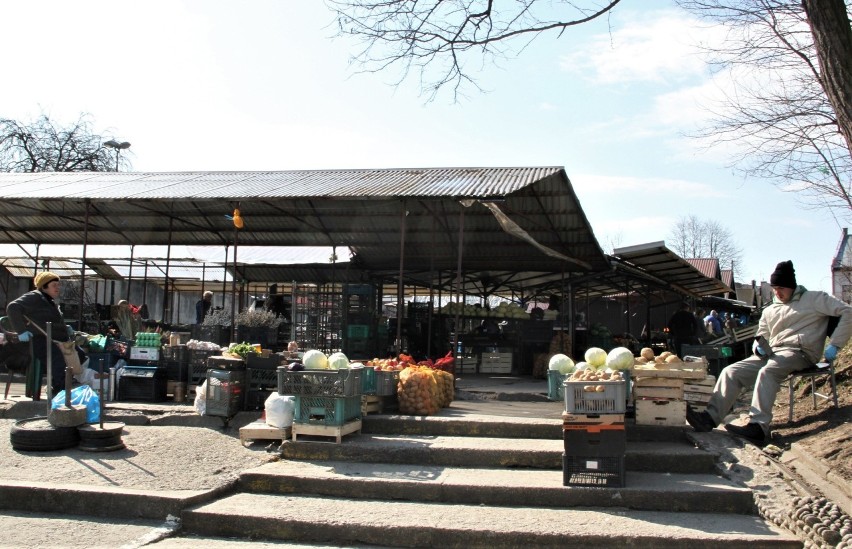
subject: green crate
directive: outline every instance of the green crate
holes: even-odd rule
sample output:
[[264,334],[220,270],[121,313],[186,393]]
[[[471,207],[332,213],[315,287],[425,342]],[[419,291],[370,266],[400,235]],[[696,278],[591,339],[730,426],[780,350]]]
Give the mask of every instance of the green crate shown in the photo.
[[376,374],[376,390],[375,394],[378,396],[396,396],[400,371],[378,371]]
[[347,327],[347,337],[350,339],[365,339],[369,338],[370,332],[370,325],[352,324]]
[[295,396],[295,407],[294,422],[302,424],[316,424],[334,426],[340,426],[351,420],[360,419],[361,415],[361,395],[352,397],[329,397]]
[[286,366],[280,366],[278,370],[278,394],[283,395],[306,396],[341,397],[361,396],[362,388],[362,375],[364,368],[350,368],[335,370],[315,370],[289,371]]
[[557,370],[548,370],[548,400],[555,401],[560,401],[563,399],[564,391],[564,386],[565,376]]
[[362,394],[369,395],[376,395],[376,386],[377,378],[375,369],[371,366],[365,366],[362,372],[362,385],[361,383],[362,390]]

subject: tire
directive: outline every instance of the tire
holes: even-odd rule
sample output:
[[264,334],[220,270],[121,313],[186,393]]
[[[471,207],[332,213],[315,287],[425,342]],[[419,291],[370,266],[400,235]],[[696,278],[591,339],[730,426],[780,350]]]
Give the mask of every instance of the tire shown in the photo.
[[20,451],[27,451],[40,452],[60,450],[76,447],[79,442],[79,434],[76,427],[55,427],[48,422],[47,417],[42,416],[20,420],[14,423],[10,429],[10,441],[13,449]]

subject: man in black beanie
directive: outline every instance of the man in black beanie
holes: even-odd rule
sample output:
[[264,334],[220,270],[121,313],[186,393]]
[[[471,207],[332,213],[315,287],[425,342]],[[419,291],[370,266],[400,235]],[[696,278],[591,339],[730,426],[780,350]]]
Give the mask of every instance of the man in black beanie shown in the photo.
[[[806,368],[824,358],[829,361],[834,360],[839,349],[844,347],[852,334],[852,307],[822,291],[809,291],[797,284],[792,260],[779,262],[770,277],[774,300],[762,311],[753,346],[753,355],[722,369],[706,411],[699,413],[687,408],[687,421],[698,432],[710,431],[722,422],[732,409],[740,392],[754,388],[749,415],[749,423],[744,426],[729,424],[725,426],[727,431],[761,444],[768,439],[773,406],[781,383],[790,373]],[[825,343],[829,317],[841,317],[827,347]],[[762,337],[768,342],[768,349],[757,343]]]

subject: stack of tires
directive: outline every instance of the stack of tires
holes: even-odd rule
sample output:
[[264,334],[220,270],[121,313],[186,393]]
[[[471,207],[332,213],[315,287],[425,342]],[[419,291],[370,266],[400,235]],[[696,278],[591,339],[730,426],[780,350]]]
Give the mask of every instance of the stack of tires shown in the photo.
[[20,420],[14,423],[10,430],[10,439],[13,449],[20,451],[31,451],[36,452],[60,450],[74,447],[78,445],[80,440],[80,435],[77,427],[57,427],[51,424],[46,416],[41,416]]

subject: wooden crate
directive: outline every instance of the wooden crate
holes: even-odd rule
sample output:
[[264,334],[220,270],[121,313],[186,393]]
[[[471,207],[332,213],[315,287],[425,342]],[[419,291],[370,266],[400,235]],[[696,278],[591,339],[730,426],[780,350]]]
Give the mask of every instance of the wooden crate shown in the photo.
[[503,353],[497,352],[493,352],[491,353],[483,353],[481,357],[481,362],[479,371],[482,373],[487,373],[510,374],[512,370],[512,353],[510,352]]
[[291,438],[291,427],[286,427],[282,429],[268,425],[261,419],[240,428],[239,432],[240,442],[245,446],[252,441],[257,440],[278,440],[282,441]]
[[683,399],[684,389],[684,380],[675,378],[642,377],[634,380],[633,387],[633,395],[635,399],[649,398],[652,399],[672,399],[679,400]]
[[562,416],[563,424],[598,425],[624,425],[625,421],[625,414],[581,414],[565,412],[563,411]]
[[294,423],[292,430],[292,438],[293,442],[298,442],[298,436],[307,436],[314,437],[310,441],[317,442],[334,443],[341,444],[343,436],[355,432],[360,432],[362,425],[361,419],[357,419],[338,426]]
[[665,400],[637,399],[635,402],[635,416],[637,425],[678,426],[684,426],[686,422],[686,402],[682,400]]
[[636,378],[647,377],[704,380],[707,376],[707,370],[708,366],[707,359],[702,359],[695,361],[677,363],[675,368],[669,365],[659,368],[652,365],[634,365],[631,371],[631,377]]
[[375,395],[362,395],[361,404],[361,409],[362,417],[371,414],[381,414],[383,410],[383,398]]

